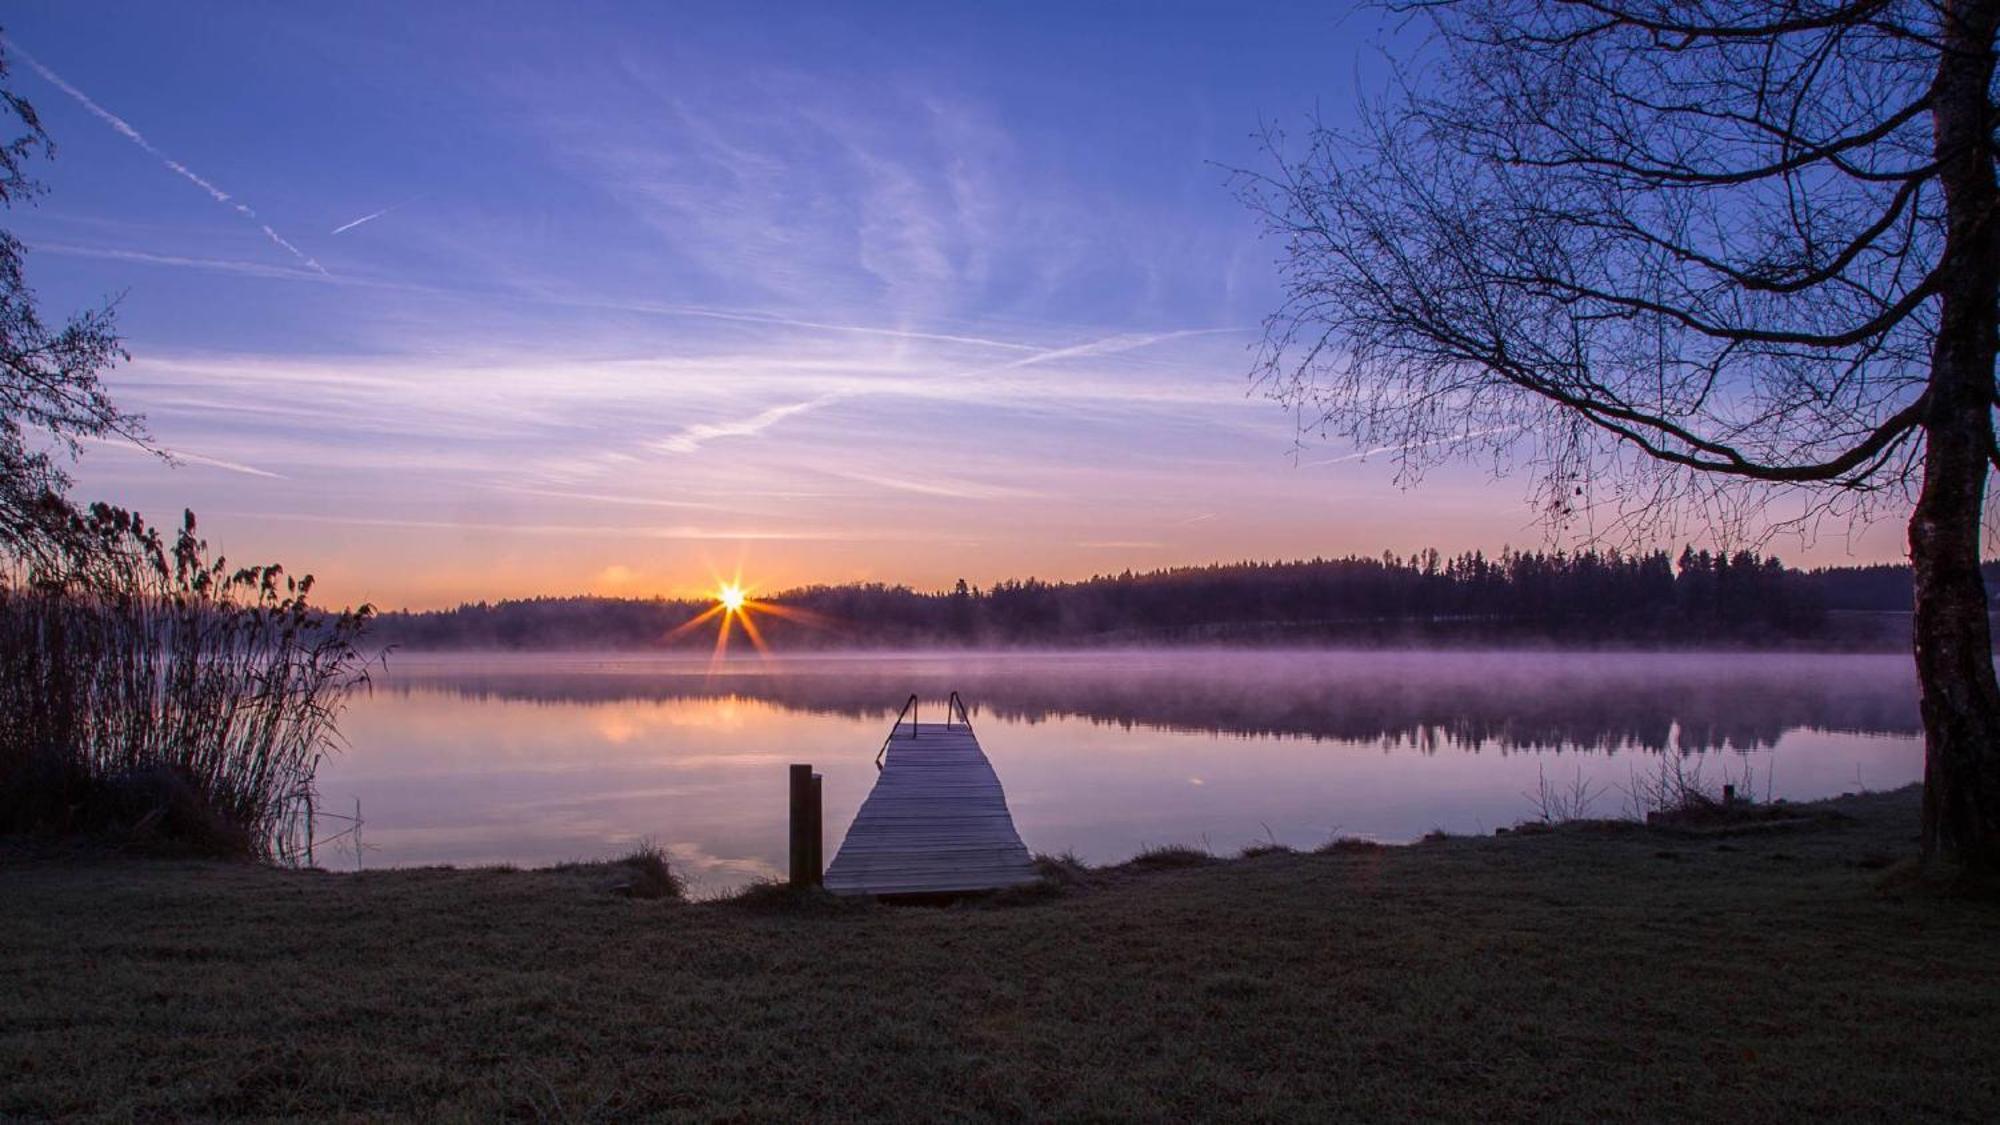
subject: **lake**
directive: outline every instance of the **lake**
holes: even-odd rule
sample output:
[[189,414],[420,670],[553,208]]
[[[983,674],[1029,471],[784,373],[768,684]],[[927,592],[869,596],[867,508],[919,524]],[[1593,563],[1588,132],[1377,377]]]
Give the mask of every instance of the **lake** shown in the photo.
[[1594,814],[1620,814],[1637,773],[1656,771],[1663,755],[1682,755],[1710,781],[1748,779],[1755,795],[1807,799],[1920,781],[1923,759],[1913,674],[1907,656],[1740,653],[1085,651],[1068,653],[863,655],[706,662],[621,654],[395,655],[342,721],[348,748],[324,762],[318,778],[325,812],[362,815],[359,854],[347,839],[320,849],[326,867],[507,863],[525,866],[611,856],[646,838],[665,846],[697,894],[717,894],[781,872],[786,850],[787,765],[807,761],[823,773],[829,859],[876,776],[873,760],[902,701],[917,692],[924,722],[943,718],[943,697],[960,691],[1029,849],[1113,863],[1155,844],[1195,844],[1226,854],[1267,839],[1305,848],[1342,834],[1400,843],[1434,830],[1483,833],[1533,817],[1539,780],[1594,788]]

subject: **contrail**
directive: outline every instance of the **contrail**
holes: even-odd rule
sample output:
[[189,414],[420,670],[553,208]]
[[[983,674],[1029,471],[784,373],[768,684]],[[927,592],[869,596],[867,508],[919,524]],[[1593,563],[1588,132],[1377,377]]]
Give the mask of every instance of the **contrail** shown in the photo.
[[1527,429],[1525,424],[1499,426],[1426,440],[1417,440],[1367,449],[1331,458],[1302,462],[1300,467],[1312,467],[1338,464],[1361,460],[1381,454],[1393,453],[1462,441],[1508,432],[1518,432]]
[[[281,474],[241,463],[208,456],[184,450],[159,447],[158,451],[166,456],[170,461],[198,464],[247,475],[280,480],[289,479]],[[143,448],[129,442],[100,437],[84,436],[84,441],[109,447],[144,452]]]
[[389,207],[363,216],[333,229],[329,235],[336,235],[381,217],[387,214],[395,208]]
[[177,449],[170,449],[165,451],[171,458],[189,463],[198,464],[247,475],[280,480],[288,479],[281,474],[240,463],[193,453]]
[[1155,344],[1187,337],[1238,332],[1243,329],[1223,328],[1181,330],[1152,334],[1120,334],[1075,345],[1039,350],[1034,354],[981,370],[975,374],[986,375],[1067,359],[1123,353],[1151,346]]
[[396,203],[351,221],[333,229],[329,235],[337,235],[386,215],[403,207],[414,201],[416,197]]
[[271,241],[317,272],[327,274],[327,270],[259,218],[254,210],[194,171],[161,151],[125,120],[105,109],[43,64],[9,38],[0,35],[0,43],[17,55],[46,80],[71,97],[92,114],[161,162],[169,169],[204,190],[212,199],[233,209],[257,225]]

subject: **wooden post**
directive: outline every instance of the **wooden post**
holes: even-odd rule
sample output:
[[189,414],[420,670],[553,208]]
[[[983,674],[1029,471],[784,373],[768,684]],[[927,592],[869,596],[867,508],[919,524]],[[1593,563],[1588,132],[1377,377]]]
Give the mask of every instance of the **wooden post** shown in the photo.
[[816,772],[812,774],[810,803],[812,828],[810,833],[812,886],[822,886],[825,867],[823,851],[823,828],[822,775]]
[[823,868],[821,861],[821,810],[819,777],[814,773],[810,764],[793,764],[790,768],[790,824],[789,857],[790,883],[793,888],[800,889],[819,885]]

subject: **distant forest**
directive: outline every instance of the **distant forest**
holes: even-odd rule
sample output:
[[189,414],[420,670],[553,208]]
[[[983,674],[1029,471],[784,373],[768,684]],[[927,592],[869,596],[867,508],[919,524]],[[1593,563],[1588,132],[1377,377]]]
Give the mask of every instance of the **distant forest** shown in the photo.
[[[1903,646],[1913,591],[1908,567],[1887,565],[1799,570],[1757,553],[1714,554],[1689,549],[1679,555],[1505,551],[1491,559],[1478,551],[1448,558],[1433,549],[1412,555],[1213,565],[1101,576],[1075,582],[1011,581],[934,593],[880,584],[805,587],[762,599],[752,611],[761,638],[772,648],[1192,644],[1556,643],[1594,645],[1891,648]],[[440,611],[383,613],[372,631],[379,641],[413,649],[709,649],[716,639],[715,621],[676,633],[713,604],[707,601],[576,596],[483,602]],[[1988,563],[1988,586],[2000,581],[2000,563]],[[750,646],[738,624],[731,646]]]

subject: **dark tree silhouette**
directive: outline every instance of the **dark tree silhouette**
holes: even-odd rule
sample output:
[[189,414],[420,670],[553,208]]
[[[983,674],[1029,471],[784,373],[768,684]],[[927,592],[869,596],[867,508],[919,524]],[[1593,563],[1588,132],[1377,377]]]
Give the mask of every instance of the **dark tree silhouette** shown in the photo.
[[[1078,582],[1002,581],[980,590],[962,582],[946,594],[878,584],[806,587],[759,599],[806,614],[763,618],[760,633],[777,651],[848,646],[1240,643],[1471,644],[1551,641],[1567,644],[1704,646],[1839,645],[1855,639],[1830,628],[1817,584],[1848,581],[1849,570],[1809,576],[1747,551],[1728,556],[1688,549],[1677,567],[1667,554],[1468,552],[1448,559],[1434,549],[1410,555],[1219,564],[1096,577]],[[681,628],[713,606],[707,601],[545,597],[418,613],[392,612],[377,619],[376,640],[421,648],[674,648],[707,651],[715,631]],[[1898,606],[1894,577],[1847,599],[1855,608],[1908,611],[1906,570]]]
[[1241,178],[1245,198],[1282,242],[1286,300],[1269,321],[1258,375],[1324,431],[1400,448],[1410,471],[1453,453],[1492,454],[1500,467],[1530,466],[1550,515],[1636,535],[1683,516],[1770,524],[1775,501],[1793,518],[1873,514],[1910,500],[1909,546],[1915,577],[1914,644],[1927,742],[1925,856],[2000,871],[2000,704],[1979,555],[1982,513],[1994,446],[1996,295],[2000,295],[2000,188],[1996,188],[1995,0],[1467,0],[1389,5],[1427,45],[1351,134],[1315,126],[1301,151],[1275,132],[1266,137],[1275,169]]
[[[77,315],[55,330],[44,324],[24,275],[22,243],[9,231],[0,230],[0,554],[41,562],[52,560],[61,544],[77,545],[81,518],[64,497],[69,481],[59,457],[73,460],[85,439],[113,436],[145,443],[139,418],[117,410],[103,390],[98,376],[124,357],[110,305]],[[14,135],[0,143],[0,205],[10,208],[39,194],[43,187],[26,171],[32,158],[53,154],[53,144],[30,103],[6,87],[7,61],[0,56],[0,127]]]

